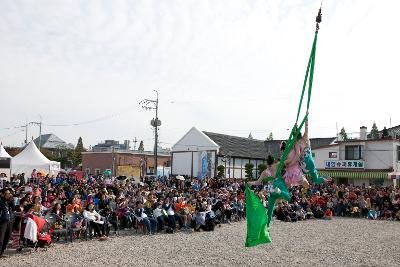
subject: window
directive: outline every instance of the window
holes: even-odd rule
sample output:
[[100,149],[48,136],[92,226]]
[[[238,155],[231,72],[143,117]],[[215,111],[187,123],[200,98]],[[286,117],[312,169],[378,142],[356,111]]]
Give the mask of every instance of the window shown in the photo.
[[101,169],[97,168],[95,170],[95,176],[99,176],[100,174],[100,170]]
[[329,158],[337,158],[337,152],[329,152]]
[[242,159],[242,168],[245,168],[245,165],[251,161],[248,159]]
[[241,168],[241,165],[242,163],[240,158],[235,158],[234,161],[234,167],[239,168]]
[[86,168],[85,171],[86,174],[90,174],[90,168]]
[[345,160],[358,160],[363,159],[364,146],[358,145],[352,145],[350,146],[345,146]]
[[400,161],[400,146],[397,146],[397,161]]

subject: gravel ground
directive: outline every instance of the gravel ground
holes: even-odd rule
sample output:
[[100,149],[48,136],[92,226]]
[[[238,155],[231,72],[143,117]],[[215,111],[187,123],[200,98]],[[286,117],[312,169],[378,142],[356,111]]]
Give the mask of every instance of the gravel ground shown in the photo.
[[245,249],[244,244],[246,232],[246,225],[245,221],[222,226],[213,232],[164,234],[152,236],[128,235],[117,237],[113,237],[104,242],[96,241],[78,241],[71,244],[55,244],[46,251],[13,255],[7,258],[0,259],[0,266],[80,266],[87,264],[94,266],[186,266],[190,265],[195,266],[298,266],[399,266],[400,260],[400,222],[372,221],[361,219],[335,218],[331,221],[315,220],[293,223],[285,223],[273,220],[270,231],[274,243]]

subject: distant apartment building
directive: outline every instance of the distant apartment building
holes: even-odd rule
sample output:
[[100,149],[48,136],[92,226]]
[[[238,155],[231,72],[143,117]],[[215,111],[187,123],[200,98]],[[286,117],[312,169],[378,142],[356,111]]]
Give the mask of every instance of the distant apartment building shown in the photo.
[[112,140],[105,140],[104,143],[100,143],[92,147],[92,151],[95,152],[108,152],[113,150],[116,151],[130,150],[130,141],[128,140],[126,140],[122,143],[118,142],[120,141]]

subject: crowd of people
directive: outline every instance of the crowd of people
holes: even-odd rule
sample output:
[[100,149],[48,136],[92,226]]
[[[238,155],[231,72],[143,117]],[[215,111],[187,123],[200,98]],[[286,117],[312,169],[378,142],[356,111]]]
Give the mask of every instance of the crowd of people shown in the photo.
[[[37,174],[26,181],[25,176],[12,177],[9,182],[4,182],[0,202],[0,246],[4,252],[12,231],[19,231],[26,214],[33,214],[43,217],[52,216],[52,229],[61,229],[66,216],[73,214],[77,221],[71,223],[72,227],[81,227],[85,222],[99,240],[106,240],[111,230],[142,228],[146,234],[171,233],[178,231],[213,231],[216,225],[242,219],[245,215],[245,179],[189,179],[183,180],[164,177],[143,182],[126,179],[113,179],[101,176],[97,177],[91,176],[80,179],[72,175],[61,174],[55,177],[45,177]],[[368,186],[353,186],[337,185],[331,182],[318,185],[312,185],[304,191],[300,186],[295,186],[290,189],[292,198],[289,202],[279,201],[274,214],[278,220],[294,222],[314,218],[330,219],[334,216],[362,217],[371,219],[400,220],[400,190],[392,187]],[[268,195],[271,190],[269,185],[254,185],[253,188],[267,209]]]
[[[321,219],[330,219],[334,216],[362,218],[367,218],[373,220],[387,220],[400,221],[400,189],[392,186],[369,186],[337,185],[331,181],[320,185],[313,185],[306,191],[302,190],[301,186],[291,188],[291,199],[289,202],[283,201],[278,201],[274,214],[278,220],[293,222],[314,218]],[[267,206],[268,192],[268,186],[257,186],[256,189],[258,194],[263,201],[265,206]]]
[[23,176],[13,177],[10,182],[4,182],[1,195],[2,201],[0,205],[15,212],[7,218],[11,227],[5,231],[4,236],[10,236],[10,231],[20,229],[25,214],[32,214],[45,218],[53,218],[51,227],[56,230],[66,227],[64,222],[67,217],[76,220],[71,223],[72,227],[81,227],[85,222],[100,240],[106,240],[110,230],[142,228],[146,234],[171,233],[178,231],[213,231],[216,225],[242,219],[245,213],[244,181],[220,179],[205,179],[201,180],[191,179],[184,181],[174,178],[163,177],[157,180],[146,180],[144,183],[128,179],[113,179],[101,176],[97,177],[91,176],[81,179],[71,175],[62,174],[55,177],[44,177],[37,174],[27,180]]

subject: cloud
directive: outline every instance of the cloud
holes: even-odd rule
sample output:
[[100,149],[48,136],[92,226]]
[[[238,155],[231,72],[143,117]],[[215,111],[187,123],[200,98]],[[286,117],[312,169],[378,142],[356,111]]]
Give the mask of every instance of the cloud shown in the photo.
[[[79,127],[47,127],[44,131],[52,131],[72,143],[81,135],[90,145],[105,139],[147,139],[149,150],[152,136],[149,121],[154,115],[134,106],[143,98],[154,97],[153,89],[160,91],[160,117],[163,122],[160,132],[164,143],[173,143],[193,125],[205,130],[247,136],[251,130],[255,138],[264,138],[271,130],[276,137],[284,138],[293,121],[308,56],[310,51],[315,24],[314,18],[321,1],[274,1],[254,0],[208,1],[198,0],[176,1],[44,1],[1,1],[0,6],[0,33],[4,40],[0,44],[0,83],[3,99],[8,99],[2,105],[5,110],[12,110],[10,116],[0,118],[1,126],[7,127],[37,119],[39,113],[47,123],[68,123],[90,120],[133,106],[131,111],[109,120]],[[393,116],[393,122],[400,122],[395,116],[398,82],[396,71],[399,60],[399,37],[395,34],[397,1],[387,1],[384,5],[375,1],[323,1],[323,20],[319,37],[313,99],[311,107],[312,136],[333,136],[336,131],[336,123],[355,130],[362,124],[370,125],[374,119],[382,126]],[[24,137],[23,132],[3,140],[18,145]],[[0,130],[0,136],[9,132]]]

